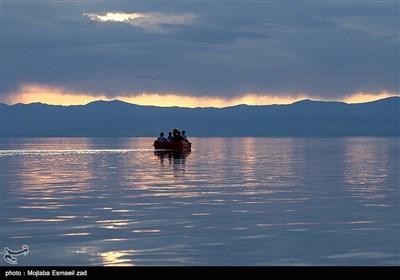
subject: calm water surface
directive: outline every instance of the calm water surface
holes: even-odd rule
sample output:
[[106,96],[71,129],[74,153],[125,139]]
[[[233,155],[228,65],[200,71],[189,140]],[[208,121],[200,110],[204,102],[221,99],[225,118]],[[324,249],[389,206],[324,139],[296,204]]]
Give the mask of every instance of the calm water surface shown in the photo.
[[293,265],[400,265],[399,193],[400,171],[399,138],[339,138],[335,139],[267,138],[191,138],[193,149],[189,154],[154,154],[151,138],[37,138],[33,139],[1,139],[0,161],[1,175],[1,248],[20,249],[23,244],[29,245],[29,255],[17,257],[20,265]]

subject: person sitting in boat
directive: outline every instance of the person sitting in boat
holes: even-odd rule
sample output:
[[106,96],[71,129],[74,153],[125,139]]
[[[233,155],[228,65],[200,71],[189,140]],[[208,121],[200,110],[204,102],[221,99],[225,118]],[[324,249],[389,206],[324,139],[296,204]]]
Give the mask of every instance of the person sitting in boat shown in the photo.
[[176,142],[178,142],[182,140],[183,140],[183,139],[179,130],[175,128],[173,130],[173,140],[171,141]]
[[164,136],[164,132],[161,132],[159,137],[157,139],[158,143],[163,143],[167,142],[167,138],[165,137]]
[[173,142],[177,142],[184,141],[188,143],[189,144],[191,144],[188,140],[182,137],[181,132],[177,129],[175,128],[173,131],[174,139],[173,137]]
[[168,141],[172,142],[173,139],[172,132],[169,132],[169,134],[167,138]]
[[182,134],[181,135],[183,139],[187,140],[186,134],[185,130],[182,130]]
[[182,133],[181,138],[182,136],[183,140],[189,144],[192,144],[188,141],[185,130],[183,130]]

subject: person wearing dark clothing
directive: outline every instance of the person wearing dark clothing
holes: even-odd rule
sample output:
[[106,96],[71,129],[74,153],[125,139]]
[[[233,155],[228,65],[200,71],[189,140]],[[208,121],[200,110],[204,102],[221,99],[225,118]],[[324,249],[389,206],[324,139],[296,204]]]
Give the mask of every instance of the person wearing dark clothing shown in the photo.
[[168,138],[164,137],[164,132],[161,132],[160,135],[161,136],[157,138],[157,140],[159,143],[163,143],[167,141],[167,139]]
[[191,145],[191,143],[186,139],[186,135],[185,137],[182,136],[180,131],[179,130],[175,128],[173,131],[173,142],[185,141],[186,142]]
[[178,141],[183,140],[182,135],[181,137],[181,132],[177,129],[175,128],[173,131],[173,141],[176,142],[180,142]]
[[183,130],[181,135],[181,139],[189,144],[191,144],[188,140],[186,136],[185,130]]

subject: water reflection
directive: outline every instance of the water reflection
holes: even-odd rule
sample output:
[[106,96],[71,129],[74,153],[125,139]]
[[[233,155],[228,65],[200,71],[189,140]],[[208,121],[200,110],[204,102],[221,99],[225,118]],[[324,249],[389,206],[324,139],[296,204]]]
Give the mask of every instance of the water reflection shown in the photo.
[[132,264],[133,258],[130,256],[132,256],[137,252],[134,250],[121,250],[119,251],[112,251],[104,252],[99,254],[102,260],[102,264],[105,266],[134,266],[134,264]]
[[160,161],[160,164],[164,165],[165,160],[167,160],[169,164],[175,164],[184,165],[187,157],[189,156],[191,152],[189,151],[154,151],[154,155],[157,156]]
[[346,148],[346,158],[345,163],[347,166],[345,177],[348,184],[353,185],[362,185],[371,184],[378,185],[384,181],[388,174],[388,155],[385,150],[385,146],[379,145],[375,139],[351,138],[345,140],[347,141]]
[[366,207],[390,207],[388,208],[398,207],[398,203],[391,198],[385,199],[387,196],[391,196],[393,191],[396,191],[400,183],[399,173],[400,167],[400,162],[399,149],[390,145],[382,145],[382,143],[390,141],[389,139],[365,138],[350,138],[346,140],[346,151],[344,163],[346,167],[344,177],[346,184],[346,191],[349,192],[352,198],[362,203]]
[[168,163],[168,165],[172,166],[175,176],[185,173],[185,165],[187,157],[189,156],[191,152],[189,151],[154,151],[154,154],[159,161],[161,166],[165,166],[165,163]]
[[[151,138],[91,139],[21,139],[4,141],[0,150],[2,221],[1,237],[6,246],[15,248],[27,243],[37,255],[24,259],[26,265],[60,264],[103,265],[166,265],[223,265],[336,264],[398,264],[399,208],[399,144],[397,139],[370,139],[224,138],[196,138],[196,149],[191,152],[154,152]],[[356,258],[363,253],[367,258]]]

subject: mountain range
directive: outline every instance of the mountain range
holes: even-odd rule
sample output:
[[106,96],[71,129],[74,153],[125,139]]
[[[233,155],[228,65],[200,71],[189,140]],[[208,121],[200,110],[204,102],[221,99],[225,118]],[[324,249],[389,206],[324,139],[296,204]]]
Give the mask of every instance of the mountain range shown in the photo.
[[269,105],[257,106],[243,105],[221,108],[195,108],[140,106],[116,100],[112,101],[97,101],[84,105],[60,106],[37,103],[8,105],[0,103],[0,137],[117,137],[132,136],[158,136],[160,131],[168,132],[176,127],[187,131],[188,136],[201,136],[205,137],[218,136],[252,136],[259,137],[264,136],[323,137],[348,136],[400,136],[400,97],[396,96],[371,102],[352,104],[340,102],[331,102],[304,100],[287,105]]

